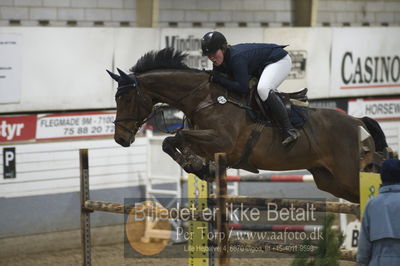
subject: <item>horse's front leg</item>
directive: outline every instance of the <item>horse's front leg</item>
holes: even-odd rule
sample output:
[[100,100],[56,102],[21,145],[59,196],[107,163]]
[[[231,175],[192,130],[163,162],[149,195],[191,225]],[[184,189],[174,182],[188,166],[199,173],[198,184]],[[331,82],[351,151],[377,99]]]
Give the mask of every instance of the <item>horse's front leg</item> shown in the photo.
[[212,164],[194,153],[189,147],[185,145],[183,135],[179,132],[174,136],[165,138],[162,145],[163,151],[170,155],[172,159],[176,161],[186,172],[195,174],[196,176],[209,182],[213,181],[215,177],[215,172]]
[[217,134],[216,130],[195,130],[183,129],[177,133],[174,137],[169,137],[164,140],[163,145],[163,150],[173,158],[186,172],[195,174],[200,178],[210,182],[215,179],[215,165],[212,161],[215,152],[227,152],[232,146],[231,142],[228,142],[229,138],[220,138],[221,134]]
[[163,143],[163,150],[171,156],[174,160],[178,162],[186,172],[195,174],[200,178],[209,181],[213,181],[215,178],[215,165],[213,161],[214,157],[214,153],[221,152],[227,152],[233,149],[233,142],[231,138],[227,137],[221,137],[223,134],[217,134],[217,131],[209,129],[210,130],[194,130],[184,129],[180,131],[173,137],[166,138]]
[[188,173],[192,173],[194,174],[201,179],[206,181],[209,182],[213,182],[215,178],[215,163],[209,160],[207,160],[194,153],[188,146],[184,146],[183,148],[182,146],[182,153],[188,164],[192,168],[185,169]]

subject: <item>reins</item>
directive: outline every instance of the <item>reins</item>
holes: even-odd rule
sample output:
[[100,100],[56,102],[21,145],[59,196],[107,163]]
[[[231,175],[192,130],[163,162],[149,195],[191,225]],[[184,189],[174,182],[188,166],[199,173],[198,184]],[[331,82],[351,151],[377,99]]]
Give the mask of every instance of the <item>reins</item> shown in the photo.
[[197,86],[185,95],[177,99],[176,102],[178,104],[180,104],[181,101],[188,97],[192,95],[202,88],[207,84],[209,83],[209,79],[208,79],[204,81]]
[[222,104],[230,103],[242,109],[248,110],[250,111],[253,109],[247,105],[242,103],[238,101],[233,100],[227,96],[227,93],[224,95],[219,96],[215,99],[213,99],[204,103],[202,103],[195,108],[196,109],[192,111],[190,116],[192,116],[198,112],[204,109],[212,106],[218,104]]

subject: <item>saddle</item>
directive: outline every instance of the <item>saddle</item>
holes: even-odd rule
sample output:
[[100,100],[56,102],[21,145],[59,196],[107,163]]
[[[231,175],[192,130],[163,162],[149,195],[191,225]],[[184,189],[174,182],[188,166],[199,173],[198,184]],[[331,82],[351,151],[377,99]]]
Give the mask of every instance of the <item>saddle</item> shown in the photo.
[[[308,117],[308,108],[309,104],[307,95],[308,89],[304,88],[299,91],[290,93],[276,92],[281,99],[285,106],[292,124],[297,128],[303,126]],[[248,85],[252,85],[250,88],[250,92],[247,101],[247,106],[251,107],[247,111],[249,116],[253,121],[257,122],[261,122],[268,125],[276,125],[276,124],[270,115],[270,110],[267,110],[263,104],[261,99],[258,94],[257,89],[257,84],[258,80],[252,79]]]

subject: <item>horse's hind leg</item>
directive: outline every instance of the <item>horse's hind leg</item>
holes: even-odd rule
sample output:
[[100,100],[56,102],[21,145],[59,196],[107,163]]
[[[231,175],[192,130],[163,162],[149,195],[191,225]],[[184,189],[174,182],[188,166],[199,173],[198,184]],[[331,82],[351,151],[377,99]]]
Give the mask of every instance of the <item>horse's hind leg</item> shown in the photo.
[[359,184],[359,169],[358,162],[354,162],[354,163],[345,167],[342,165],[336,165],[336,168],[332,171],[335,179],[335,183],[337,183],[340,187],[341,192],[342,196],[340,197],[354,203],[360,203]]
[[[323,156],[320,157],[318,164],[323,170],[318,169],[316,175],[321,177],[322,181],[317,185],[323,190],[325,190],[340,198],[342,198],[355,203],[359,203],[359,176],[360,162],[359,131],[360,121],[356,119],[342,119],[341,122],[341,129],[335,129],[331,121],[327,128],[331,130],[338,130],[335,134],[328,132],[324,135],[328,136],[323,141],[324,145],[320,145],[319,147]],[[338,119],[342,117],[339,113],[335,113]],[[373,150],[373,146],[369,149]],[[318,183],[317,178],[316,179],[316,183]]]
[[359,203],[359,198],[358,191],[354,191],[355,186],[350,183],[347,185],[342,184],[337,178],[344,178],[346,179],[351,177],[345,174],[339,177],[337,173],[333,174],[328,168],[320,167],[316,168],[308,169],[313,175],[314,179],[316,185],[320,190],[328,192],[339,198],[342,198],[352,202]]
[[316,185],[320,190],[328,192],[334,195],[335,196],[337,196],[337,194],[340,190],[336,188],[335,187],[334,177],[330,171],[323,167],[320,167],[316,168],[308,169],[308,171],[312,173],[314,180],[314,181]]
[[359,192],[360,187],[359,184],[359,177],[360,167],[364,162],[363,158],[368,161],[370,158],[375,148],[371,138],[367,138],[362,144],[367,146],[369,151],[367,154],[363,154],[359,142],[359,129],[358,124],[353,130],[347,133],[347,138],[341,142],[333,140],[334,143],[338,143],[331,152],[331,160],[325,163],[329,165],[329,168],[334,177],[335,182],[340,188],[341,197],[349,201],[356,203],[360,203]]

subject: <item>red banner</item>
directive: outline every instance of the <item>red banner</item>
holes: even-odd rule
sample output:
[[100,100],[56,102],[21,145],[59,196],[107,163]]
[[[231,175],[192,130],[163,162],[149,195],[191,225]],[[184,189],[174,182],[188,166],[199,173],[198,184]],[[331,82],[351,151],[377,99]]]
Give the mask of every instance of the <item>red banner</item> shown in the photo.
[[10,142],[23,141],[35,140],[36,130],[36,121],[37,115],[26,115],[24,116],[0,116],[0,143]]

